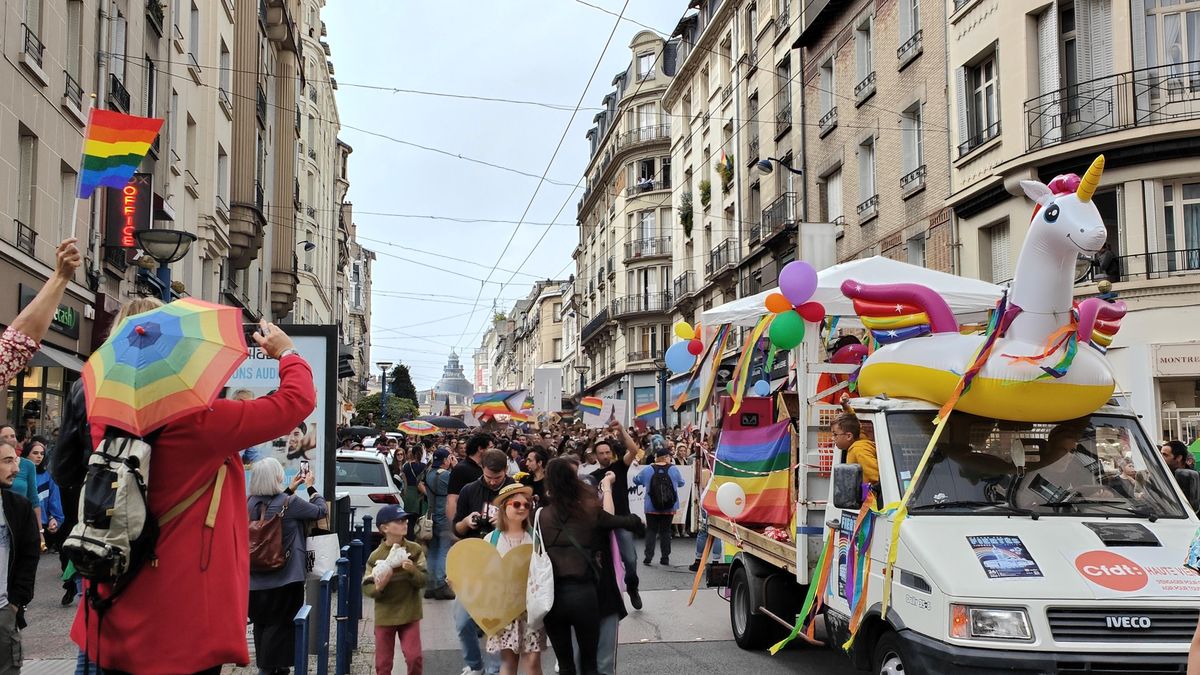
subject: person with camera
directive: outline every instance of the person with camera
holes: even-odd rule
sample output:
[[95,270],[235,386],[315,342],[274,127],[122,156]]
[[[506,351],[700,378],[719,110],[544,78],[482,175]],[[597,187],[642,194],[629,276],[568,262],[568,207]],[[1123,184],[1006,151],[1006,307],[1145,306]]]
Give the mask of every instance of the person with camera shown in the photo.
[[[250,471],[248,509],[250,521],[282,517],[282,548],[285,553],[285,562],[276,569],[265,571],[251,570],[248,617],[252,623],[257,665],[260,672],[270,674],[287,673],[294,664],[294,616],[304,604],[307,553],[305,535],[307,528],[328,513],[326,502],[315,486],[315,474],[304,461],[302,470],[296,473],[288,487],[284,488],[285,472],[276,458],[268,457],[255,462]],[[307,499],[294,498],[294,494],[301,484],[305,485]]]
[[[508,458],[505,452],[496,448],[483,451],[480,462],[482,475],[476,480],[464,486],[457,497],[455,514],[452,522],[455,535],[460,539],[481,538],[495,530],[497,509],[494,503],[502,488],[515,482],[507,474]],[[455,624],[465,663],[464,675],[477,675],[485,672],[489,675],[499,674],[499,654],[481,651],[480,630],[460,601],[456,599],[454,605]]]

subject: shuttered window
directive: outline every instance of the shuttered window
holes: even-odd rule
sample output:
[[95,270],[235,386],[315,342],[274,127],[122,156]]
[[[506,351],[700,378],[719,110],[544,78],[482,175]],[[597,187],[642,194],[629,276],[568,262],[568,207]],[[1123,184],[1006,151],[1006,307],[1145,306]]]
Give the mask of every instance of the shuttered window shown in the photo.
[[903,112],[902,117],[902,126],[903,172],[907,174],[915,170],[923,164],[922,135],[922,104],[918,102]]
[[875,180],[875,146],[873,138],[869,138],[859,146],[859,201],[863,202],[876,195]]
[[825,178],[826,205],[826,212],[824,220],[827,222],[833,222],[843,216],[842,193],[842,173],[840,169],[830,174]]
[[36,158],[38,138],[22,127],[19,137],[19,167],[17,190],[17,220],[28,226],[33,226],[34,210],[34,197],[36,185]]
[[1010,247],[1009,232],[1009,226],[1007,222],[1002,222],[987,228],[981,231],[987,243],[986,249],[989,255],[990,269],[990,282],[997,283],[1011,280],[1013,276],[1009,251]]

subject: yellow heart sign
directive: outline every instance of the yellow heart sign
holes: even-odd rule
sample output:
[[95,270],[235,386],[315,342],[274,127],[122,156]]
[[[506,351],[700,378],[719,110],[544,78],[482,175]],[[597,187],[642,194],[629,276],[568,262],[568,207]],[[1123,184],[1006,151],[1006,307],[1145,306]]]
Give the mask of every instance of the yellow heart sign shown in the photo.
[[446,576],[457,598],[486,635],[491,636],[497,634],[526,611],[526,589],[529,566],[533,550],[532,544],[522,544],[501,556],[495,547],[480,539],[466,539],[454,544],[448,552],[446,562]]

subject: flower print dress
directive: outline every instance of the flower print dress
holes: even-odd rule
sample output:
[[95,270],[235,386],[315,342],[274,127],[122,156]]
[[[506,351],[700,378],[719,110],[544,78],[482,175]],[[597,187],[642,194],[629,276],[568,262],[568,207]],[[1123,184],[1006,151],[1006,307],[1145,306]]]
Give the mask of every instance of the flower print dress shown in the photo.
[[[496,634],[487,638],[486,648],[489,653],[499,653],[506,648],[518,654],[544,651],[546,644],[546,639],[544,629],[532,630],[527,624],[527,615],[523,613],[520,617]],[[511,549],[524,544],[533,544],[533,537],[528,531],[524,532],[520,541],[513,542],[499,530],[495,530],[485,539],[497,548],[499,554],[503,556]]]

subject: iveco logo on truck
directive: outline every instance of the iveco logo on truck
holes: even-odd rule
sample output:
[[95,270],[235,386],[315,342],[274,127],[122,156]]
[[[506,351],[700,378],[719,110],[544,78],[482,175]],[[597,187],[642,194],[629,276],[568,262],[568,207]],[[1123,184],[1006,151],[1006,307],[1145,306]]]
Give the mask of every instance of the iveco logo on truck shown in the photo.
[[1141,616],[1106,616],[1106,626],[1109,628],[1130,628],[1147,629],[1151,628],[1151,621],[1149,617]]

